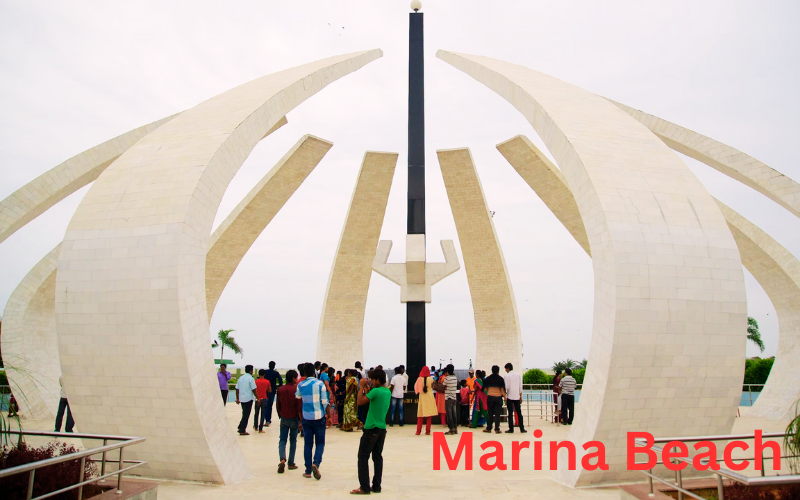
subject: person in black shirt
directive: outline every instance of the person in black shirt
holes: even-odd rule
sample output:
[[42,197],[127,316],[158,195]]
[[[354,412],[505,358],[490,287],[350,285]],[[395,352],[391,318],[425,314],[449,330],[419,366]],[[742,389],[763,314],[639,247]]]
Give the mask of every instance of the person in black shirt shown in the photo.
[[279,372],[275,370],[276,363],[273,361],[269,361],[269,370],[265,370],[265,377],[270,383],[270,391],[267,396],[267,403],[265,411],[266,413],[266,425],[269,426],[271,422],[272,410],[278,388],[280,388],[283,384],[283,380]]
[[501,433],[500,428],[500,416],[506,394],[505,391],[505,380],[499,374],[500,368],[498,365],[492,366],[492,374],[484,379],[484,390],[487,396],[488,415],[487,418],[487,426],[484,432],[491,433],[492,424],[494,423],[495,429],[495,433]]

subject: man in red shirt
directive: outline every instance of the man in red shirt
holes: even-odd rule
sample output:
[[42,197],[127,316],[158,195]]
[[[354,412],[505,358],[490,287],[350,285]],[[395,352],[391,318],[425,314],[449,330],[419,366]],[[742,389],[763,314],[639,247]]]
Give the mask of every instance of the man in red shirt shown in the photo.
[[289,370],[286,374],[286,383],[278,389],[276,399],[276,406],[278,415],[280,419],[280,426],[279,449],[280,463],[278,469],[278,473],[283,473],[287,463],[286,450],[287,438],[290,446],[288,460],[288,469],[293,470],[298,468],[294,461],[295,457],[298,430],[300,426],[300,418],[302,414],[302,400],[296,398],[297,382],[298,373],[294,370]]
[[[271,383],[265,378],[266,374],[266,370],[262,369],[258,371],[260,377],[255,381],[256,385],[256,393],[259,399],[259,401],[255,409],[254,424],[254,429],[261,433],[265,432],[263,430],[264,425],[269,426],[269,422],[266,422],[268,416],[266,410],[268,401],[267,397],[271,390]],[[261,417],[259,420],[259,412]]]

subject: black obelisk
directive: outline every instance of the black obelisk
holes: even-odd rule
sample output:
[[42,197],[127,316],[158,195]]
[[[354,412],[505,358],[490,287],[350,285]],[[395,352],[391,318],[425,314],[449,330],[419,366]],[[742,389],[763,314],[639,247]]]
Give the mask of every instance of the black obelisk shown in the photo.
[[[408,193],[407,234],[412,235],[425,234],[425,134],[424,111],[424,64],[423,41],[423,13],[414,12],[410,14],[409,35],[409,71],[408,114]],[[426,302],[407,302],[407,372],[409,376],[409,389],[411,389],[422,368],[426,363]]]

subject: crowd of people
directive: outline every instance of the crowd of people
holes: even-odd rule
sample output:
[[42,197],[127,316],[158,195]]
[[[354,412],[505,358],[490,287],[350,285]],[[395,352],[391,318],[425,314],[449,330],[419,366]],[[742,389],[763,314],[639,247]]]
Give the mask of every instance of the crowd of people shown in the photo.
[[[405,425],[404,399],[409,387],[409,378],[404,365],[395,367],[388,376],[382,365],[365,369],[359,361],[353,367],[339,372],[325,362],[303,363],[285,373],[285,380],[275,368],[275,361],[269,363],[269,369],[259,370],[255,379],[253,365],[247,365],[235,385],[236,403],[241,406],[242,415],[238,428],[239,435],[247,436],[250,416],[255,406],[253,429],[261,434],[271,424],[274,405],[280,421],[278,473],[299,468],[295,462],[298,433],[303,439],[304,477],[321,479],[320,467],[324,453],[326,431],[335,427],[344,432],[362,431],[358,454],[359,488],[352,490],[353,495],[381,491],[383,460],[382,454],[388,427]],[[417,396],[416,435],[420,435],[424,423],[426,435],[430,435],[435,417],[448,435],[458,434],[458,427],[481,428],[487,433],[500,433],[501,411],[504,404],[508,409],[508,434],[518,427],[520,432],[526,432],[521,411],[522,378],[508,362],[501,377],[499,366],[493,366],[489,375],[481,370],[470,370],[467,378],[458,381],[453,364],[438,369],[434,366],[422,368],[412,390]],[[222,364],[217,375],[223,402],[227,403],[231,375]],[[373,460],[373,476],[370,482],[368,460]]]

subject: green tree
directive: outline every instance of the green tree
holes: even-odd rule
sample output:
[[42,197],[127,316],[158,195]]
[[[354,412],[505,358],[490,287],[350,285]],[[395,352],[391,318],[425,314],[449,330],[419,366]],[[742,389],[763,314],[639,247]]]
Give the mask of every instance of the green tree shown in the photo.
[[552,377],[548,375],[543,371],[539,369],[534,368],[526,371],[523,375],[523,384],[548,384],[552,383]]
[[220,360],[224,360],[224,350],[226,347],[233,351],[236,354],[243,355],[243,350],[230,334],[236,330],[230,329],[228,330],[220,330],[218,333],[218,340],[215,340],[212,344],[212,348],[219,347],[221,348]]
[[752,317],[748,316],[747,339],[753,342],[759,347],[761,352],[764,352],[765,348],[764,344],[761,338],[759,328],[758,322]]
[[584,358],[579,364],[579,368],[586,370],[588,364],[588,360]]

